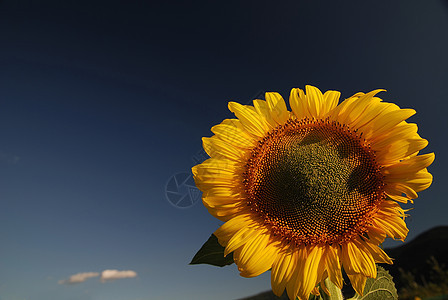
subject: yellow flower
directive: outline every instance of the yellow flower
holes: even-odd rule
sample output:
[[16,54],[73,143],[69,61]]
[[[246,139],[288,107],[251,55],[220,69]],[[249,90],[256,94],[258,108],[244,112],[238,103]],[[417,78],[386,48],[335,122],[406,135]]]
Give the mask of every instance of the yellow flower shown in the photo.
[[271,284],[274,293],[279,296],[286,290],[290,299],[308,299],[309,294],[318,292],[316,286],[327,278],[341,289],[343,284],[342,269],[346,272],[356,292],[362,294],[366,279],[376,277],[376,263],[393,263],[386,253],[378,246],[387,237],[404,240],[408,231],[404,221],[405,213],[397,202],[406,203],[417,197],[417,193],[429,187],[433,176],[425,169],[434,161],[434,154],[416,155],[429,143],[417,134],[417,125],[404,121],[416,112],[411,109],[401,109],[395,104],[383,102],[375,95],[382,90],[355,94],[338,105],[340,92],[328,90],[324,95],[316,87],[306,86],[306,93],[300,89],[292,89],[289,100],[292,111],[288,111],[284,99],[277,93],[266,93],[266,100],[254,100],[252,106],[229,102],[229,108],[238,119],[227,119],[212,128],[213,138],[203,138],[203,147],[211,158],[192,168],[196,184],[203,193],[203,203],[212,215],[225,222],[215,233],[226,254],[232,253],[242,277],[255,277],[271,269]]

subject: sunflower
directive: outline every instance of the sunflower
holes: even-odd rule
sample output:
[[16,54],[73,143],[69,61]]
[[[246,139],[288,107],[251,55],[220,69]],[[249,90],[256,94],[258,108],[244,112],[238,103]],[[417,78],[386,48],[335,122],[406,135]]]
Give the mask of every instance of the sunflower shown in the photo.
[[210,158],[192,169],[196,185],[203,193],[203,203],[211,214],[225,223],[214,233],[225,250],[225,255],[232,253],[242,277],[255,277],[271,269],[271,283],[274,294],[281,296],[286,288],[289,299],[308,299],[309,293],[317,293],[318,284],[325,290],[324,280],[328,279],[340,289],[343,284],[342,269],[347,274],[355,291],[362,296],[366,278],[376,278],[376,263],[393,263],[390,257],[378,246],[388,237],[404,241],[408,232],[405,222],[405,211],[399,204],[417,199],[417,193],[429,187],[433,176],[425,169],[434,161],[434,154],[417,155],[429,143],[417,134],[417,125],[404,121],[416,113],[413,109],[401,109],[395,104],[383,102],[375,95],[383,90],[355,94],[338,105],[340,93],[334,90],[323,93],[314,86],[306,86],[305,91],[295,88],[290,93],[290,112],[280,94],[272,92],[265,94],[266,100],[253,100],[253,106],[229,102],[229,109],[238,118],[225,120],[211,129],[215,136],[203,139],[203,146]]

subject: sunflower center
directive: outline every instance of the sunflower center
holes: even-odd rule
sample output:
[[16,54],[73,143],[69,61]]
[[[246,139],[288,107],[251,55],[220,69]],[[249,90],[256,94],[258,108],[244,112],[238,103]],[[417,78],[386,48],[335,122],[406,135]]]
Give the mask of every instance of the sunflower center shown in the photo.
[[305,120],[291,120],[272,131],[253,149],[244,174],[244,184],[249,206],[261,216],[274,233],[301,244],[333,243],[346,241],[356,234],[362,234],[369,219],[383,198],[383,179],[373,153],[363,139],[353,132],[335,122],[303,119]]

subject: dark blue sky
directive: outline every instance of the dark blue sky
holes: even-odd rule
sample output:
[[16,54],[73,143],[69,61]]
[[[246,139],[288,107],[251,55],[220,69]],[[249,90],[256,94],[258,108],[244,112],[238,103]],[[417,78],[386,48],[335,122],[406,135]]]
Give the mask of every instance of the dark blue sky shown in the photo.
[[[227,101],[248,102],[261,91],[278,91],[287,98],[291,88],[312,84],[323,90],[341,90],[343,99],[357,92],[383,88],[389,90],[380,97],[403,107],[415,108],[418,114],[409,120],[419,125],[419,133],[430,142],[424,153],[436,152],[436,162],[429,168],[435,179],[431,188],[420,194],[408,219],[409,239],[436,225],[448,224],[443,186],[447,183],[448,160],[445,154],[448,123],[448,4],[446,0],[413,1],[288,1],[279,3],[255,1],[213,3],[209,2],[152,4],[120,1],[9,1],[0,1],[0,299],[108,299],[112,300],[175,299],[235,299],[270,289],[269,273],[254,279],[240,278],[235,267],[187,266],[193,255],[220,223],[208,214],[200,203],[186,209],[175,208],[165,197],[166,184],[174,174],[188,172],[194,164],[194,157],[201,149],[201,137],[211,135],[210,127],[233,115],[227,109]],[[74,285],[57,284],[75,273],[100,272],[107,269],[134,270],[138,277],[101,283],[97,277]]]

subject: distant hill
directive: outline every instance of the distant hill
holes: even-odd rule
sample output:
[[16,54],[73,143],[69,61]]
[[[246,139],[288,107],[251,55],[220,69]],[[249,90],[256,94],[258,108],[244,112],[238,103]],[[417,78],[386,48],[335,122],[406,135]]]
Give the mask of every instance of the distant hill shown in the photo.
[[[393,265],[382,264],[383,267],[391,273],[398,290],[403,285],[400,281],[400,268],[404,271],[413,273],[418,282],[422,283],[430,280],[430,273],[429,260],[432,255],[440,264],[448,268],[448,226],[439,226],[422,233],[412,240],[398,247],[385,249],[385,251],[394,261]],[[239,299],[242,300],[287,300],[288,298],[285,292],[281,298],[276,297],[270,290],[256,295]]]
[[282,300],[289,300],[289,299],[285,290],[284,294],[279,298],[271,291],[267,291],[256,295],[244,298],[238,299],[241,300]]
[[398,289],[401,287],[401,283],[399,279],[400,274],[399,269],[410,272],[416,275],[416,281],[420,283],[429,280],[430,274],[429,275],[430,270],[428,261],[432,255],[437,260],[439,264],[444,265],[448,268],[448,226],[440,226],[431,229],[419,235],[414,239],[398,247],[387,249],[385,251],[394,261],[394,265],[383,265],[384,268],[388,270],[393,277],[398,279],[394,281]]

